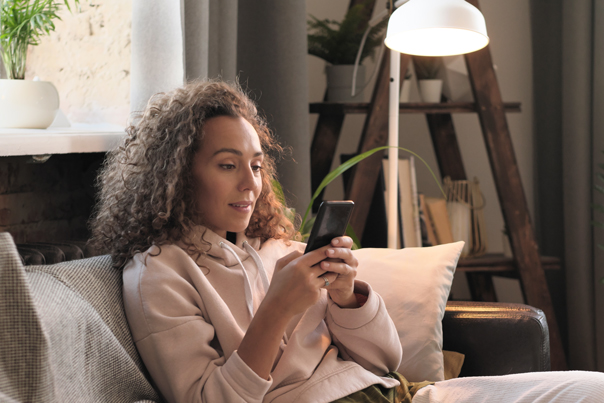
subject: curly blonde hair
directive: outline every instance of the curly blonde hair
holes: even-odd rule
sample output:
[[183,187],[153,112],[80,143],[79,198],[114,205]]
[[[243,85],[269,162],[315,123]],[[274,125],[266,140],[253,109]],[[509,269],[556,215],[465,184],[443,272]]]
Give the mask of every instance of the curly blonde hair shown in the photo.
[[123,144],[109,154],[98,177],[99,197],[91,223],[92,234],[91,243],[99,251],[111,254],[115,268],[121,268],[137,253],[145,251],[153,245],[159,246],[180,241],[184,243],[190,252],[205,253],[189,236],[197,218],[193,179],[191,170],[193,157],[201,145],[204,136],[203,125],[209,119],[219,116],[242,117],[252,124],[258,135],[265,156],[262,173],[262,190],[245,233],[249,237],[259,237],[264,241],[271,238],[289,240],[295,236],[294,226],[286,214],[285,207],[273,191],[272,181],[276,178],[274,156],[284,152],[272,135],[264,119],[260,116],[254,103],[244,92],[238,83],[231,84],[218,80],[203,80],[189,83],[173,91],[154,95],[149,101],[144,111],[137,116],[136,123],[126,129],[127,135]]

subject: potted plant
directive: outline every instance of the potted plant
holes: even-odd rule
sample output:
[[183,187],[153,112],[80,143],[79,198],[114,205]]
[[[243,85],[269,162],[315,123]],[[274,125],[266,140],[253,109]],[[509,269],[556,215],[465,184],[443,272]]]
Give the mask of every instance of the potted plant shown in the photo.
[[[56,88],[49,82],[24,80],[27,52],[30,45],[35,46],[39,44],[40,38],[55,30],[54,19],[60,19],[57,13],[64,4],[71,11],[69,0],[58,1],[54,0],[5,0],[1,3],[0,14],[0,52],[8,79],[0,80],[0,126],[18,128],[46,128],[51,124],[55,117],[59,107],[59,98]],[[73,0],[72,4],[78,5],[80,0]]]
[[364,67],[360,63],[369,56],[374,56],[376,48],[382,44],[381,33],[386,26],[387,20],[380,23],[370,29],[360,57],[355,88],[356,95],[353,100],[351,96],[352,80],[355,60],[364,34],[367,27],[367,21],[365,17],[369,12],[370,3],[366,1],[350,8],[341,22],[325,19],[320,20],[311,15],[308,21],[308,53],[324,60],[328,63],[326,67],[328,90],[328,101],[335,102],[347,102],[354,101],[359,102],[364,82]]
[[423,102],[439,103],[441,99],[442,87],[442,80],[439,76],[440,71],[443,64],[441,57],[413,56],[414,65],[418,83],[419,89]]

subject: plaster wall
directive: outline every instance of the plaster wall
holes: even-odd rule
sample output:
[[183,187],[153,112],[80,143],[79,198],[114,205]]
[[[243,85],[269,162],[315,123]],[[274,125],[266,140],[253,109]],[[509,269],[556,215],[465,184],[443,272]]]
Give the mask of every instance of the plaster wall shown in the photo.
[[60,97],[60,107],[71,122],[90,123],[104,122],[126,126],[129,113],[130,85],[131,0],[81,1],[80,10],[74,10],[72,14],[64,7],[59,14],[62,20],[56,21],[56,30],[49,35],[42,38],[38,46],[30,46],[25,79],[32,79],[36,76],[45,81],[51,81],[57,87]]

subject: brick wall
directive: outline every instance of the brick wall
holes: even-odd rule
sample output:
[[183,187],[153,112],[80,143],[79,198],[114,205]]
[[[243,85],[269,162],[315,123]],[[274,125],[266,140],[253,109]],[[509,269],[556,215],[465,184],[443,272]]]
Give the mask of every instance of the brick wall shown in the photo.
[[45,163],[32,163],[32,157],[23,156],[15,157],[0,157],[0,231],[10,232],[17,243],[32,242],[52,242],[68,240],[87,240],[89,236],[87,223],[92,211],[95,196],[94,183],[98,169],[104,158],[104,153],[54,155]]

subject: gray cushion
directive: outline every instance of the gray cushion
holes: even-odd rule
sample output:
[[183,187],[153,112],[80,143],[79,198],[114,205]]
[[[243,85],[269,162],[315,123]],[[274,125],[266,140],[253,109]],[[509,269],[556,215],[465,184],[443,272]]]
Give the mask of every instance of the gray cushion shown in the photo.
[[117,402],[162,401],[148,380],[148,376],[132,341],[122,305],[121,272],[112,268],[108,255],[44,266],[29,266],[24,269],[11,236],[7,233],[0,233],[0,401],[37,402]]

